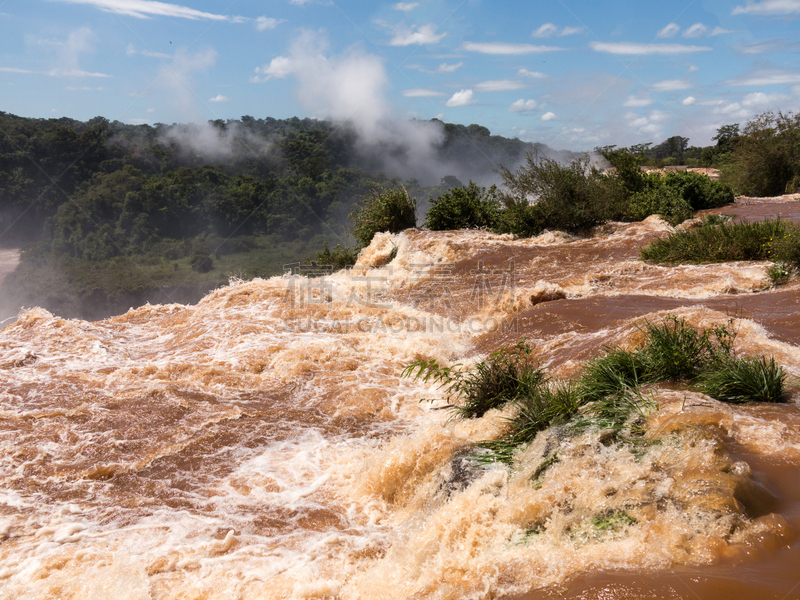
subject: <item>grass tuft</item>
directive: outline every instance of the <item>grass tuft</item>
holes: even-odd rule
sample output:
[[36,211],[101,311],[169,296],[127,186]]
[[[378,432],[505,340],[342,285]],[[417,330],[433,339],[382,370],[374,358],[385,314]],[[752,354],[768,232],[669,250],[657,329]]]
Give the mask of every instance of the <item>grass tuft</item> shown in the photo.
[[546,380],[544,372],[533,365],[530,359],[531,347],[523,340],[512,346],[505,346],[490,355],[487,359],[467,368],[460,365],[449,367],[443,367],[434,360],[419,360],[407,367],[403,372],[403,376],[425,381],[433,381],[447,392],[449,405],[461,418],[479,418],[489,410],[502,407],[510,401],[536,394],[538,389]]
[[757,402],[779,402],[783,399],[787,373],[771,357],[768,361],[765,357],[736,358],[731,356],[719,361],[710,368],[699,375],[697,379],[699,389],[704,393],[718,400],[734,403]]
[[658,239],[643,247],[640,251],[642,259],[662,264],[693,264],[747,260],[748,261],[763,260],[784,261],[800,266],[800,246],[800,237],[798,227],[787,221],[777,219],[754,223],[739,222],[714,225],[705,225],[691,230],[677,231],[665,238]]

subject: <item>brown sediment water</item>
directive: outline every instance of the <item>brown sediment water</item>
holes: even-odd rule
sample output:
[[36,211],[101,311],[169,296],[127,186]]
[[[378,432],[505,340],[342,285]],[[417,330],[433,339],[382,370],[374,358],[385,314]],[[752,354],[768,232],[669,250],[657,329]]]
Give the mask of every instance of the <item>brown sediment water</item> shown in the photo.
[[[612,223],[583,238],[549,233],[525,241],[478,231],[381,233],[361,255],[359,268],[314,279],[298,276],[230,283],[194,305],[145,306],[97,323],[63,319],[39,309],[25,311],[0,334],[0,597],[17,600],[60,598],[170,599],[263,598],[403,599],[574,598],[800,598],[800,413],[797,383],[800,372],[800,282],[772,289],[765,262],[663,267],[640,262],[639,246],[672,230],[656,217],[640,223]],[[436,386],[400,377],[404,367],[419,359],[463,365],[524,337],[551,376],[570,377],[606,347],[630,344],[642,323],[677,314],[698,328],[721,322],[736,330],[736,353],[772,356],[790,373],[789,402],[775,405],[727,405],[688,389],[667,385],[649,391],[659,407],[646,420],[646,445],[610,444],[602,431],[545,431],[516,456],[513,467],[475,462],[474,443],[498,435],[509,412],[491,411],[478,420],[453,420]],[[749,199],[724,210],[749,219],[780,205],[782,219],[800,215],[800,202]]]

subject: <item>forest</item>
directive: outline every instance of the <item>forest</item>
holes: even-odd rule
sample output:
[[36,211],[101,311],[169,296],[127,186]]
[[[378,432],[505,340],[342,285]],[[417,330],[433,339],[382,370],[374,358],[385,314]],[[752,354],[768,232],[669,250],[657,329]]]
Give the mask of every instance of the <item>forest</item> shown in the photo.
[[[400,186],[415,205],[410,225],[421,224],[431,204],[443,207],[454,198],[492,195],[492,216],[466,226],[481,226],[518,235],[532,235],[543,228],[567,226],[557,220],[532,211],[512,191],[502,194],[477,187],[502,182],[514,186],[514,169],[544,165],[538,174],[581,184],[553,191],[572,212],[572,222],[588,226],[606,218],[638,218],[661,209],[670,220],[684,218],[692,206],[669,195],[669,209],[652,191],[660,187],[639,178],[639,166],[681,164],[721,167],[724,181],[739,193],[774,195],[800,186],[798,115],[767,113],[741,128],[738,123],[721,127],[711,147],[689,148],[687,139],[676,135],[655,146],[647,144],[626,148],[596,148],[621,173],[637,174],[622,186],[634,201],[622,204],[599,170],[586,179],[590,164],[579,154],[492,135],[486,127],[413,120],[406,125],[426,143],[413,142],[414,135],[387,136],[366,143],[350,125],[313,119],[257,119],[251,116],[203,124],[131,125],[98,117],[85,122],[68,119],[31,119],[0,112],[0,246],[23,248],[20,266],[4,283],[5,302],[14,306],[42,306],[65,317],[100,318],[145,302],[191,302],[233,277],[271,276],[282,273],[288,264],[350,256],[367,241],[354,234],[353,220],[364,200],[379,191]],[[610,212],[596,211],[601,196],[616,207]],[[680,191],[689,184],[675,181]],[[569,165],[562,174],[557,165]]]

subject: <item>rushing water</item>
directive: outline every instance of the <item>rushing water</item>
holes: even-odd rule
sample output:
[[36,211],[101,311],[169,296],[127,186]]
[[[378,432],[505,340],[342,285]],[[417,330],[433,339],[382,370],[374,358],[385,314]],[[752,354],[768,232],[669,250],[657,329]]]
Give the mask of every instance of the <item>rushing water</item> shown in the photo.
[[[795,387],[787,405],[732,406],[668,386],[653,391],[660,407],[647,421],[649,444],[640,449],[610,445],[598,431],[571,437],[543,431],[512,467],[476,465],[470,458],[471,443],[495,436],[507,415],[495,412],[473,421],[449,421],[440,391],[400,376],[404,367],[420,357],[447,363],[468,362],[522,336],[534,347],[537,361],[554,376],[569,377],[607,344],[628,344],[642,321],[677,313],[698,327],[734,319],[737,353],[772,355],[796,379],[800,373],[800,282],[771,290],[765,263],[659,267],[637,261],[639,246],[671,229],[655,217],[641,223],[605,225],[589,239],[551,233],[523,241],[481,232],[419,232],[379,235],[362,255],[362,268],[314,279],[300,267],[293,276],[233,283],[193,305],[145,306],[99,323],[65,320],[39,309],[25,311],[0,333],[0,597],[14,599],[138,599],[321,598],[349,599],[580,598],[800,598],[800,482],[800,411]],[[725,209],[743,218],[771,214],[800,219],[800,203],[751,200]],[[556,451],[559,458],[535,484],[530,473]],[[597,521],[624,512],[626,518],[598,528]]]

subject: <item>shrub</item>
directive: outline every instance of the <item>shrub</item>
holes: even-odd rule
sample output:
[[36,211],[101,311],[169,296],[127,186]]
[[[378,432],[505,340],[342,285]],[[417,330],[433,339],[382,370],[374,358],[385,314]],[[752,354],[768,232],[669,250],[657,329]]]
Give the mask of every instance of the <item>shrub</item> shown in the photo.
[[429,229],[435,231],[480,228],[492,228],[497,225],[499,214],[502,206],[498,198],[497,189],[493,186],[487,190],[470,181],[467,186],[453,188],[431,200],[431,204],[425,219],[425,226]]
[[321,266],[329,267],[335,270],[340,270],[355,265],[358,255],[357,249],[347,246],[342,246],[338,243],[332,251],[324,241],[322,250],[318,252],[314,258],[310,259],[310,261]]
[[714,208],[733,202],[735,198],[733,192],[730,187],[717,181],[713,181],[707,176],[685,170],[667,173],[663,179],[663,185],[679,194],[692,210],[700,210]]
[[403,185],[392,188],[377,187],[369,196],[364,198],[359,208],[350,215],[353,235],[361,247],[366,247],[371,241],[374,235],[379,232],[387,232],[396,233],[416,226],[416,201],[409,196]]
[[213,269],[213,260],[211,256],[204,254],[194,254],[190,260],[191,268],[195,271],[199,273],[207,273]]
[[[513,232],[515,228],[538,232],[544,229],[557,229],[573,232],[585,230],[613,218],[618,218],[623,212],[624,192],[616,180],[605,176],[598,169],[589,167],[588,156],[575,160],[568,165],[561,165],[556,161],[534,153],[528,153],[524,164],[514,173],[502,166],[500,171],[506,190],[503,196],[503,203],[512,215],[502,215],[498,228],[498,232]],[[521,219],[524,225],[519,228],[509,216]]]
[[794,191],[800,172],[800,113],[774,113],[768,112],[757,116],[746,125],[737,139],[731,161],[722,171],[722,179],[731,185],[737,193],[753,196],[772,196]]
[[694,215],[691,205],[681,196],[678,191],[671,187],[660,184],[644,190],[633,195],[630,201],[625,217],[637,221],[642,220],[653,214],[657,214],[673,225],[680,223]]

